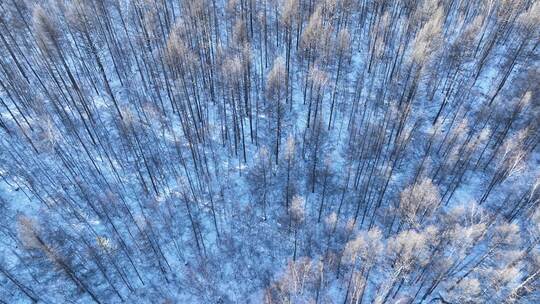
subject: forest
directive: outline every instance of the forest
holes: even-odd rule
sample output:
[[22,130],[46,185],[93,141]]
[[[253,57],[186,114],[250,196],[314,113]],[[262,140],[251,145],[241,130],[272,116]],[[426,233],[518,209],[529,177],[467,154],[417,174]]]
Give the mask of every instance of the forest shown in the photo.
[[539,0],[0,0],[0,304],[126,303],[399,304],[540,303],[540,9]]

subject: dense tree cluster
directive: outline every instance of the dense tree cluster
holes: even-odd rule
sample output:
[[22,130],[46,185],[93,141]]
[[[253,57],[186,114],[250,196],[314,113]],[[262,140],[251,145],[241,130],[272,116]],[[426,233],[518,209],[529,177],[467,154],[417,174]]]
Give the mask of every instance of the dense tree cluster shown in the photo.
[[540,47],[540,1],[536,0],[357,0],[2,0],[0,8],[0,303],[503,303],[540,303]]

